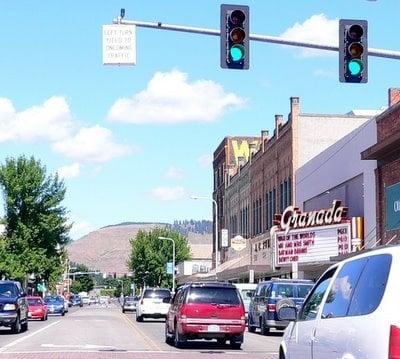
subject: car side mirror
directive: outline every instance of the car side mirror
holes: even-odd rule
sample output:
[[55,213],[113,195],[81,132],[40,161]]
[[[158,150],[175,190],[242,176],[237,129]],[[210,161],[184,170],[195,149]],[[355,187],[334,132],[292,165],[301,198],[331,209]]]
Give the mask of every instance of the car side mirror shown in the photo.
[[168,297],[164,297],[166,298],[163,298],[162,302],[165,303],[171,304],[170,303],[172,302],[172,298]]
[[293,307],[287,306],[279,309],[278,314],[278,319],[282,321],[296,321],[297,317],[297,311],[296,307]]

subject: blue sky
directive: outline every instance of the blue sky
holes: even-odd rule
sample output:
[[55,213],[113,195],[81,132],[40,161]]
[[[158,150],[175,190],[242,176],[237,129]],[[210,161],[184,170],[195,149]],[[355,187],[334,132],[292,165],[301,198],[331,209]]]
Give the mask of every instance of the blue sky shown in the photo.
[[[273,129],[274,114],[288,114],[290,96],[300,96],[302,112],[345,113],[353,109],[378,109],[387,104],[387,88],[399,86],[400,61],[369,57],[369,84],[340,84],[338,80],[338,59],[336,53],[307,51],[271,44],[251,42],[250,71],[222,70],[219,65],[219,37],[137,28],[137,65],[133,67],[102,66],[102,25],[111,24],[121,8],[126,8],[126,19],[149,21],[218,29],[220,1],[151,0],[147,1],[45,1],[0,1],[1,44],[0,53],[0,163],[8,156],[33,155],[42,161],[49,173],[57,172],[64,177],[67,188],[65,204],[75,224],[71,233],[74,239],[101,226],[127,221],[151,221],[170,222],[176,219],[211,219],[211,202],[190,200],[190,195],[212,195],[212,170],[210,159],[215,148],[225,135],[259,135],[261,129]],[[331,44],[337,42],[337,20],[341,18],[356,18],[369,20],[369,47],[400,50],[398,19],[400,4],[397,0],[346,0],[324,1],[320,0],[274,1],[252,1],[230,2],[250,6],[251,32],[264,35],[285,36]],[[120,99],[124,99],[123,111],[116,111],[122,107]]]

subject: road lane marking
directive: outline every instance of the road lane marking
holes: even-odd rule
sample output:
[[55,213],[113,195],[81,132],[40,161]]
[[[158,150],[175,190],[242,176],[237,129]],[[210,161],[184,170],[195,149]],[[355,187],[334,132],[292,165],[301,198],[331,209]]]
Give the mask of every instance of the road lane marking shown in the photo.
[[119,314],[131,328],[133,328],[136,333],[138,333],[145,342],[150,348],[151,349],[156,350],[161,353],[162,349],[150,338],[137,326],[130,320],[124,315],[119,312]]
[[34,336],[35,335],[61,322],[59,320],[48,325],[23,337],[19,338],[14,341],[7,344],[3,347],[0,348],[0,353],[5,351],[11,347],[14,346],[19,343]]
[[114,346],[100,345],[92,344],[41,344],[41,347],[48,348],[67,348],[84,349],[103,350],[116,350],[118,349]]

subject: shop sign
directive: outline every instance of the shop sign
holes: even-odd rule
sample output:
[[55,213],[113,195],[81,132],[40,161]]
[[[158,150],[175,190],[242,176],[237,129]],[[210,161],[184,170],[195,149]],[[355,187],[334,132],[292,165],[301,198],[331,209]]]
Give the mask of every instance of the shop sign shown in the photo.
[[285,209],[282,215],[275,215],[275,219],[279,222],[280,229],[285,231],[286,235],[291,229],[312,227],[335,224],[341,223],[343,219],[346,219],[347,207],[341,206],[341,201],[335,200],[332,204],[331,208],[318,210],[319,211],[301,212],[298,207],[290,206]]
[[231,247],[236,251],[240,251],[246,248],[246,239],[239,235],[237,235],[231,239]]
[[386,230],[394,230],[400,228],[400,182],[393,185],[389,186],[385,188],[386,208]]
[[252,245],[252,263],[256,265],[264,265],[269,264],[270,260],[271,253],[270,250],[269,239],[264,239],[258,241]]
[[224,248],[229,246],[228,237],[228,229],[222,229],[221,232],[221,246],[224,247]]
[[333,257],[351,252],[351,228],[350,223],[344,223],[342,224],[325,226],[312,229],[301,229],[287,233],[282,231],[275,234],[275,262],[278,267],[283,265],[290,264],[295,262],[300,263],[308,263],[324,261],[328,261]]

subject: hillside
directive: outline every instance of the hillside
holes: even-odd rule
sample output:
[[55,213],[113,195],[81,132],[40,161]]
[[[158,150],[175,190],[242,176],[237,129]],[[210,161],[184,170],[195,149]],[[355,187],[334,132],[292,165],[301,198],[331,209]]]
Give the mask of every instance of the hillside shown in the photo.
[[212,226],[209,221],[175,221],[173,225],[168,224],[154,223],[141,223],[127,222],[115,225],[111,225],[101,228],[86,235],[70,244],[68,248],[69,257],[72,262],[84,264],[90,268],[109,273],[116,272],[118,276],[128,272],[127,263],[130,251],[130,245],[129,240],[135,237],[138,231],[142,229],[148,231],[156,227],[167,226],[188,237],[189,245],[191,246],[193,258],[206,258],[211,256],[212,248],[212,233],[207,233]]

